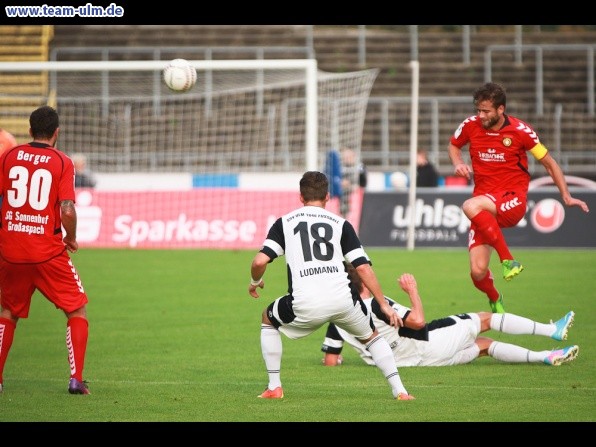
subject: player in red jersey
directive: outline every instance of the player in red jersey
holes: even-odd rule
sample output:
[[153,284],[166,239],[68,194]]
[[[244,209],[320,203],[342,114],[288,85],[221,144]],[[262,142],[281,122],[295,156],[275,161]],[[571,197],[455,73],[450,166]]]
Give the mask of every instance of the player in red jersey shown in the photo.
[[13,147],[17,145],[17,141],[13,135],[11,133],[4,129],[0,128],[0,155],[4,152]]
[[[4,129],[0,128],[0,155],[1,155],[8,150],[14,147],[18,144],[16,139],[11,133]],[[0,207],[2,202],[2,197],[0,194]],[[1,379],[0,381],[0,391],[1,389]]]
[[[8,150],[14,147],[18,144],[16,139],[11,133],[4,129],[0,128],[0,155],[1,155]],[[2,198],[0,195],[0,206]]]
[[74,253],[79,249],[76,237],[77,216],[75,206],[74,180],[75,176],[73,162],[67,155],[54,147],[59,134],[59,117],[56,111],[48,106],[42,106],[30,114],[30,134],[34,141],[30,143],[13,147],[0,156],[0,193],[2,197],[0,239],[0,393],[2,389],[4,367],[12,344],[18,319],[28,317],[33,293],[38,290],[67,316],[66,339],[70,369],[69,394],[90,394],[87,385],[82,378],[88,337],[88,322],[86,314],[87,296],[68,252]]
[[[500,84],[486,83],[474,92],[473,99],[477,114],[468,118],[462,122],[450,139],[449,155],[454,167],[455,175],[474,180],[473,196],[462,204],[462,209],[471,222],[469,237],[469,253],[471,277],[475,287],[486,294],[493,312],[504,313],[503,296],[496,290],[489,266],[492,249],[496,250],[503,267],[503,278],[508,281],[523,271],[523,265],[514,259],[500,229],[514,226],[525,216],[530,178],[527,155],[528,151],[544,166],[558,188],[566,206],[579,206],[585,212],[590,211],[586,203],[571,196],[562,170],[530,126],[516,117],[506,114],[506,91]],[[463,161],[462,148],[469,144],[471,167]]]

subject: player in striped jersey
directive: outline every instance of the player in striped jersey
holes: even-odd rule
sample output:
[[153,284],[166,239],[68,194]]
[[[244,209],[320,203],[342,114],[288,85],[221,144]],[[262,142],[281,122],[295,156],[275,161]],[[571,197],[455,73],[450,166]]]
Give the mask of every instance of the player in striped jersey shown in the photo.
[[[566,206],[578,206],[585,212],[589,211],[587,203],[571,196],[563,173],[559,165],[540,141],[537,134],[528,124],[513,116],[506,114],[506,91],[501,85],[488,82],[474,92],[473,99],[477,114],[468,118],[462,122],[450,139],[449,154],[456,175],[471,180],[473,175],[474,187],[472,197],[463,203],[462,210],[471,222],[468,242],[471,278],[476,288],[487,295],[492,312],[504,313],[503,296],[496,290],[489,266],[492,249],[496,250],[502,264],[503,277],[507,282],[524,270],[522,264],[513,258],[500,228],[514,227],[526,214],[530,174],[528,170],[528,152],[544,166],[556,185]],[[462,148],[468,144],[471,167],[462,158]]]
[[[384,336],[390,344],[397,367],[416,366],[445,366],[469,363],[479,357],[490,356],[500,361],[512,363],[542,363],[555,366],[574,360],[580,348],[575,344],[561,349],[538,351],[534,351],[515,345],[494,340],[478,334],[491,330],[517,335],[530,334],[544,336],[560,341],[567,338],[568,330],[574,322],[574,312],[570,311],[562,318],[554,323],[542,324],[514,314],[483,312],[453,315],[426,323],[416,280],[413,275],[405,273],[398,280],[400,286],[408,295],[412,304],[410,308],[388,299],[395,311],[402,319],[404,326],[400,328],[394,328],[385,323],[383,315],[379,313],[374,302],[369,297],[369,292],[359,279],[357,272],[349,268],[351,280],[361,292],[361,296],[373,315],[373,320],[380,334]],[[373,365],[374,361],[366,350],[345,330],[329,325],[321,350],[326,354],[322,362],[327,366],[334,366],[342,363],[341,353],[343,348],[344,341],[356,349],[366,363]]]
[[257,397],[271,399],[284,398],[280,375],[282,352],[282,333],[292,340],[307,336],[329,321],[353,334],[367,349],[374,361],[388,381],[394,398],[400,400],[413,400],[401,381],[389,344],[377,331],[359,296],[358,290],[352,287],[343,261],[349,261],[358,272],[391,327],[399,327],[403,322],[385,299],[371,262],[350,222],[341,217],[326,210],[325,207],[329,199],[329,181],[325,174],[317,171],[307,171],[300,180],[300,199],[303,206],[277,219],[269,230],[263,245],[252,261],[251,268],[251,279],[248,291],[253,298],[259,298],[258,288],[265,288],[263,276],[269,263],[284,255],[286,259],[288,282],[287,293],[275,300],[265,308],[262,314],[261,333],[261,349],[269,379],[267,389]]

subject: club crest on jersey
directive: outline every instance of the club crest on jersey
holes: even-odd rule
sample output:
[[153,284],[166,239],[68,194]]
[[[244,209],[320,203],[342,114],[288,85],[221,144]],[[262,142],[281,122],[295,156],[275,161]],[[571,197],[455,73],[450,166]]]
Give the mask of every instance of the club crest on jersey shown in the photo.
[[504,139],[503,137],[502,144],[506,147],[507,147],[511,146],[512,142],[511,138],[507,137],[505,137]]

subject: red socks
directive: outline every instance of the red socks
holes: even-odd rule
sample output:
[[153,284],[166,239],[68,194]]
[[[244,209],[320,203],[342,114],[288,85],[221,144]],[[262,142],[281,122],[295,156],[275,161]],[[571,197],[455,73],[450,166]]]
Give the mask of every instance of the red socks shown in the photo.
[[472,276],[472,281],[476,288],[486,294],[490,301],[495,302],[499,299],[499,293],[495,287],[494,284],[492,273],[489,269],[485,277],[481,281],[476,281]]
[[[71,375],[79,381],[83,381],[83,372],[88,336],[88,322],[85,318],[79,317],[73,317],[67,321],[66,342]],[[3,383],[3,371],[11,347],[13,342],[16,325],[12,320],[4,318],[0,318],[0,383]]]
[[66,342],[68,353],[68,358],[71,377],[83,382],[83,371],[87,344],[88,336],[88,322],[85,318],[79,317],[72,317],[67,321]]
[[507,259],[511,260],[513,259],[500,228],[495,217],[489,211],[483,210],[470,220],[476,225],[478,231],[482,234],[488,244],[492,246],[496,250],[501,262]]
[[0,385],[3,381],[3,372],[7,357],[9,353],[14,338],[14,334],[16,329],[16,323],[9,319],[4,318],[0,318]]

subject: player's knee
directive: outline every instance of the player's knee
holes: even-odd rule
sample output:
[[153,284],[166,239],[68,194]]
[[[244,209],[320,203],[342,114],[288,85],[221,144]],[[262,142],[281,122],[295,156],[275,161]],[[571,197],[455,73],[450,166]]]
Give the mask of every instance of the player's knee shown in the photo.
[[488,270],[488,269],[480,265],[474,264],[472,264],[470,268],[470,275],[474,283],[475,284],[480,282],[484,280],[487,274]]
[[478,312],[477,315],[479,316],[480,320],[480,331],[483,332],[487,331],[491,329],[490,325],[491,319],[494,314],[490,312]]
[[477,196],[468,199],[463,202],[462,206],[462,210],[467,217],[471,220],[474,217],[479,213],[486,209],[483,203],[482,196]]
[[485,337],[477,337],[475,341],[475,343],[478,347],[480,351],[479,356],[484,356],[488,355],[488,352],[489,348],[493,341],[492,339]]
[[262,322],[263,324],[272,325],[272,324],[268,317],[268,308],[265,308],[262,313]]
[[67,318],[79,317],[82,318],[87,319],[86,306],[82,306],[82,307],[71,312],[65,312]]
[[478,208],[474,202],[473,199],[467,199],[462,205],[462,210],[466,216],[470,219],[476,215],[481,209]]

